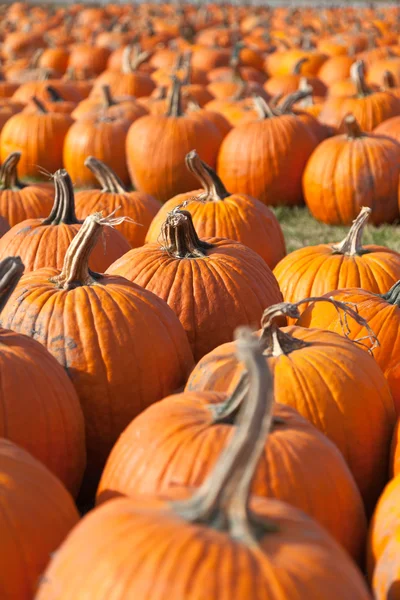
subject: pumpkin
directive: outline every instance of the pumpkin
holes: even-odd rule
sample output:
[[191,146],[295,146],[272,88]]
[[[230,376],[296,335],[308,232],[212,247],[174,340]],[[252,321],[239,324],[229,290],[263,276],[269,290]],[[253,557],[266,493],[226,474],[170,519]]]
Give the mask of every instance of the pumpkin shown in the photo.
[[364,76],[365,67],[363,61],[359,60],[351,66],[351,76],[357,90],[357,94],[348,98],[332,97],[327,99],[320,114],[320,120],[327,125],[339,128],[344,118],[347,114],[352,113],[357,120],[362,130],[370,132],[382,122],[390,118],[400,114],[400,99],[396,98],[388,92],[376,92],[367,86]]
[[397,526],[393,529],[392,534],[385,547],[378,561],[373,575],[372,586],[375,600],[383,600],[390,599],[397,600],[399,597],[399,585],[400,567],[398,558],[399,554],[400,534],[400,528]]
[[84,161],[90,154],[103,161],[111,167],[125,184],[129,184],[129,176],[126,163],[125,144],[128,131],[131,123],[125,118],[117,116],[102,116],[100,112],[95,116],[80,119],[72,125],[65,139],[63,154],[64,165],[76,186],[88,188],[94,187],[99,184],[96,178],[84,165]]
[[364,133],[352,114],[344,118],[344,133],[324,141],[315,150],[308,161],[303,177],[303,187],[306,204],[314,218],[329,224],[351,224],[358,214],[362,206],[369,206],[372,210],[370,219],[376,225],[395,220],[399,214],[398,201],[400,166],[400,145],[384,136]]
[[[5,437],[24,448],[59,477],[72,494],[76,495],[79,489],[85,465],[85,445],[83,416],[76,393],[66,374],[56,361],[42,345],[26,336],[1,328],[0,333],[1,342],[0,351],[2,390],[0,398],[0,437]],[[3,310],[10,294],[14,289],[24,269],[20,258],[7,258],[0,262],[0,309]]]
[[258,119],[258,113],[255,107],[253,98],[237,99],[233,98],[229,99],[216,99],[206,104],[204,108],[209,112],[214,112],[218,113],[224,117],[232,127],[234,127],[246,123],[251,123]]
[[[94,212],[103,211],[108,214],[117,210],[125,217],[129,217],[118,228],[128,241],[132,249],[144,245],[146,234],[151,222],[161,207],[160,203],[151,195],[134,191],[128,191],[115,172],[103,162],[89,155],[84,164],[89,168],[101,185],[101,190],[83,190],[76,195],[76,212],[79,218],[84,218]],[[111,264],[110,262],[103,270]]]
[[191,213],[193,222],[199,237],[215,237],[226,238],[239,241],[258,253],[272,269],[286,253],[284,237],[278,221],[272,211],[255,199],[243,194],[230,194],[214,171],[200,159],[197,152],[193,150],[186,157],[186,167],[196,176],[203,189],[179,195],[166,202],[154,218],[146,237],[146,242],[157,242],[160,238],[162,226],[169,212],[183,204],[186,210]]
[[277,115],[262,98],[257,98],[257,105],[260,116],[259,120],[240,125],[229,132],[222,143],[218,158],[218,174],[231,192],[248,194],[269,205],[294,205],[302,202],[301,180],[306,163],[318,143],[312,131],[294,115],[290,114]]
[[[221,599],[221,593],[232,600],[242,600],[252,598],[274,600],[281,598],[319,600],[323,594],[325,600],[349,597],[355,600],[367,600],[369,595],[361,575],[348,556],[319,525],[299,511],[279,501],[251,496],[250,487],[271,422],[272,382],[257,345],[253,350],[254,340],[247,341],[247,337],[239,339],[241,355],[249,372],[251,392],[241,408],[234,434],[207,478],[196,491],[176,486],[162,496],[114,499],[90,513],[73,531],[62,545],[46,571],[37,595],[37,600],[73,598],[82,595],[96,600],[108,597],[111,589],[115,600],[139,597],[143,600],[164,600],[167,596],[179,600],[192,600],[203,597],[212,600]],[[276,573],[280,574],[278,585]]]
[[368,82],[375,85],[380,86],[384,85],[385,72],[389,72],[393,78],[394,81],[397,86],[400,86],[400,56],[390,56],[390,55],[386,58],[382,59],[372,62],[368,69]]
[[77,120],[89,116],[93,116],[100,111],[103,117],[113,117],[117,116],[121,117],[132,122],[138,118],[147,114],[148,112],[146,108],[137,102],[130,96],[122,96],[114,97],[111,93],[109,86],[105,85],[102,88],[102,97],[88,98],[80,102],[77,107],[73,110],[72,114],[73,118]]
[[156,115],[150,115],[140,118],[131,125],[126,139],[126,153],[129,172],[132,180],[137,190],[153,195],[159,200],[164,202],[179,193],[190,191],[194,188],[196,181],[195,177],[187,171],[184,160],[187,153],[196,148],[202,160],[215,167],[218,150],[222,140],[222,136],[214,124],[206,119],[202,120],[183,113],[181,105],[181,85],[178,79],[175,79],[170,98],[168,110],[166,116]]
[[[48,98],[46,101],[42,101],[43,106],[50,112],[57,112],[62,113],[71,114],[75,107],[76,103],[72,101],[65,100],[55,87],[49,84],[46,88]],[[25,113],[33,113],[37,112],[37,105],[33,102],[29,102],[25,107],[23,111]]]
[[329,89],[332,84],[348,79],[350,75],[351,66],[354,62],[354,58],[345,54],[332,56],[322,65],[318,72],[318,77]]
[[62,271],[52,268],[44,268],[24,276],[8,305],[9,312],[5,309],[2,315],[2,323],[41,342],[67,371],[78,393],[86,420],[86,437],[88,457],[87,485],[89,489],[95,482],[114,443],[127,424],[144,408],[180,387],[184,382],[194,363],[185,333],[176,316],[166,303],[150,292],[120,277],[96,274],[88,269],[88,258],[102,231],[103,225],[117,225],[120,219],[104,219],[97,213],[87,218],[72,241],[66,254]]
[[[264,85],[265,91],[272,97],[278,94],[285,96],[294,92],[297,91],[300,81],[303,77],[302,70],[303,65],[308,62],[308,57],[303,57],[293,66],[292,73],[279,75],[270,78]],[[307,79],[307,84],[311,86],[313,94],[317,96],[325,96],[327,90],[326,86],[319,77],[311,77]]]
[[[300,316],[297,304],[282,303],[266,309],[259,334],[264,354],[274,376],[275,398],[277,402],[291,406],[312,423],[334,443],[342,453],[356,481],[369,515],[386,481],[390,442],[395,420],[395,411],[390,391],[381,370],[372,357],[347,338],[332,332],[300,327],[278,328],[273,319],[282,315],[296,318]],[[202,359],[191,374],[186,387],[187,391],[205,391],[212,390],[230,393],[236,387],[241,368],[236,359],[232,343],[228,343],[217,348]],[[362,321],[355,313],[351,312],[353,318]]]
[[373,133],[380,136],[384,136],[392,139],[399,143],[400,143],[400,115],[386,120],[378,125],[374,130]]
[[43,103],[36,98],[32,98],[37,108],[34,114],[22,112],[11,117],[6,123],[1,131],[0,144],[0,158],[3,163],[12,152],[21,152],[21,158],[19,166],[19,172],[22,177],[29,177],[42,180],[49,176],[43,172],[52,173],[63,166],[63,150],[64,140],[73,121],[70,115],[62,113],[48,112]]
[[68,68],[74,68],[78,73],[80,72],[84,73],[86,77],[92,77],[98,75],[103,72],[106,67],[110,52],[107,48],[100,47],[83,43],[81,44],[77,44],[71,47],[68,63]]
[[52,204],[52,193],[51,189],[35,184],[28,185],[21,182],[18,177],[18,170],[21,157],[21,152],[12,152],[4,161],[0,170],[0,215],[12,226],[28,218],[37,218],[45,215],[50,211]]
[[233,332],[239,324],[256,325],[264,308],[283,299],[272,272],[259,255],[249,248],[237,242],[220,238],[198,239],[190,211],[180,210],[179,206],[167,215],[162,228],[161,240],[130,251],[109,267],[107,273],[123,277],[153,292],[168,303],[179,318],[187,334],[196,361],[218,345],[232,339]]
[[3,600],[30,600],[35,594],[38,583],[51,555],[58,547],[70,531],[79,522],[79,516],[70,495],[56,477],[41,463],[24,450],[6,439],[0,437],[0,494],[2,509],[0,519],[1,536],[0,541],[0,553],[2,557],[0,576],[0,586]]
[[[386,247],[374,245],[362,245],[362,239],[363,233],[371,212],[370,207],[363,207],[344,240],[338,243],[322,244],[301,248],[291,253],[279,262],[274,271],[284,298],[288,302],[295,302],[311,296],[320,296],[337,289],[355,287],[360,287],[368,291],[378,293],[385,293],[400,277],[400,255]],[[299,309],[304,311],[307,305]]]
[[[231,396],[216,392],[186,392],[169,397],[147,409],[133,421],[122,434],[110,454],[97,491],[97,504],[121,495],[152,494],[167,493],[172,486],[197,487],[203,482],[230,439],[234,429],[234,417],[249,390],[243,376]],[[252,485],[254,495],[282,500],[304,511],[325,527],[337,541],[345,547],[355,560],[360,561],[363,554],[366,531],[366,521],[361,497],[343,457],[335,445],[290,407],[276,404],[272,409],[272,425]]]
[[187,106],[186,112],[189,113],[192,118],[197,118],[201,120],[205,119],[212,122],[220,133],[223,139],[232,128],[232,127],[226,118],[220,113],[207,109],[202,109],[196,102],[190,101]]
[[[0,259],[10,256],[18,256],[23,260],[26,272],[34,271],[44,267],[62,268],[66,252],[70,243],[80,229],[82,222],[77,219],[75,212],[74,192],[72,182],[66,170],[58,170],[53,177],[55,185],[54,204],[47,218],[33,218],[22,221],[15,225],[0,242]],[[130,250],[131,246],[125,237],[118,231],[112,228],[107,228],[103,235],[103,239],[99,239],[90,257],[90,268],[99,272],[103,272],[118,258]]]

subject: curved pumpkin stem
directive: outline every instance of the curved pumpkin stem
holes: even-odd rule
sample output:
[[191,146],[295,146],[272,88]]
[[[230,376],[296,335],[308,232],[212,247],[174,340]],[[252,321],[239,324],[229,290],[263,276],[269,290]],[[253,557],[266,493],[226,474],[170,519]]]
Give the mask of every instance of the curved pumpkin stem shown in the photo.
[[41,114],[47,114],[48,112],[47,108],[45,106],[41,100],[40,100],[35,96],[33,96],[31,100],[35,105],[38,110]]
[[75,212],[75,205],[73,184],[69,175],[65,169],[59,169],[53,176],[55,188],[55,194],[54,203],[50,214],[42,223],[42,225],[77,224],[82,223],[77,218]]
[[168,215],[166,220],[162,226],[161,233],[165,250],[172,256],[179,259],[190,258],[200,258],[205,256],[208,249],[213,247],[209,244],[199,239],[193,224],[192,217],[189,212],[176,207]]
[[197,178],[204,189],[204,193],[197,196],[197,199],[204,201],[220,201],[229,196],[231,196],[216,173],[211,167],[201,160],[195,149],[186,155],[185,162],[188,169]]
[[391,90],[397,87],[396,84],[394,76],[392,72],[388,70],[385,70],[383,74],[383,90]]
[[182,99],[181,90],[182,84],[178,77],[174,76],[172,78],[172,85],[170,89],[168,100],[168,104],[167,109],[166,116],[171,117],[181,117],[184,113],[182,105]]
[[253,100],[255,107],[260,119],[272,118],[278,116],[271,107],[266,101],[265,99],[260,96],[253,96]]
[[384,294],[376,294],[382,298],[387,302],[393,305],[395,305],[400,306],[400,281],[397,281],[390,289],[389,291]]
[[116,105],[116,102],[113,100],[111,90],[109,85],[102,85],[101,88],[101,93],[103,100],[105,108],[109,108],[112,106]]
[[102,191],[108,193],[122,194],[128,191],[121,180],[118,176],[110,167],[100,160],[92,156],[88,156],[85,161],[84,164],[95,176],[102,187]]
[[257,546],[260,538],[268,532],[276,531],[276,527],[267,521],[254,518],[249,507],[250,490],[253,477],[272,423],[273,395],[273,386],[271,374],[259,347],[258,341],[248,328],[241,328],[236,334],[237,356],[245,365],[249,379],[249,392],[242,403],[231,442],[222,452],[212,472],[189,500],[170,503],[173,511],[186,521],[206,524],[219,530],[226,531],[233,538],[250,546]]
[[49,96],[51,101],[54,102],[63,102],[64,100],[60,94],[57,89],[50,85],[46,87],[46,91]]
[[365,136],[364,132],[361,129],[359,124],[354,115],[350,114],[344,118],[343,122],[343,126],[345,133],[349,139],[357,139]]
[[288,95],[279,107],[280,114],[288,114],[292,113],[294,104],[312,96],[313,90],[311,86],[307,85],[308,86],[297,90],[291,94]]
[[357,95],[360,97],[364,97],[369,95],[373,92],[367,85],[365,79],[365,66],[363,60],[357,60],[351,65],[350,72],[350,76],[356,86],[357,90]]
[[332,245],[332,250],[337,254],[342,254],[348,256],[354,256],[363,254],[364,252],[362,244],[362,238],[364,230],[372,210],[368,207],[362,207],[359,214],[353,223],[346,237],[342,242]]
[[304,64],[308,62],[309,62],[309,58],[305,57],[303,57],[296,62],[293,68],[292,73],[294,75],[300,75],[301,73],[301,69],[303,65]]
[[26,187],[18,178],[17,167],[21,157],[21,152],[17,151],[10,154],[1,166],[0,173],[1,189],[22,189]]
[[8,257],[0,262],[0,314],[18,283],[23,273],[25,268],[20,257]]

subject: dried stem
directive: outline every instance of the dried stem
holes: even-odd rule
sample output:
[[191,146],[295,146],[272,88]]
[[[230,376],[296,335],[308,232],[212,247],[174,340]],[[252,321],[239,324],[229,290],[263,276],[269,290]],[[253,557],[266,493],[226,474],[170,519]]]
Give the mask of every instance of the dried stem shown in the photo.
[[360,213],[354,221],[346,237],[342,242],[332,245],[332,249],[334,253],[349,256],[354,256],[363,254],[364,252],[362,244],[362,238],[364,230],[372,210],[368,207],[362,207]]
[[100,160],[92,156],[88,156],[85,161],[84,164],[95,176],[102,187],[102,191],[108,193],[123,194],[128,191],[121,180],[118,176],[110,167]]
[[195,149],[186,155],[185,160],[187,168],[197,178],[204,189],[204,193],[200,194],[196,199],[203,201],[220,201],[229,196],[230,196],[219,177],[211,167],[201,160]]
[[167,218],[162,227],[161,233],[163,241],[163,247],[167,253],[175,258],[181,259],[188,258],[201,258],[205,256],[208,249],[213,247],[199,238],[194,227],[191,214],[187,211],[182,210],[177,207],[169,212]]

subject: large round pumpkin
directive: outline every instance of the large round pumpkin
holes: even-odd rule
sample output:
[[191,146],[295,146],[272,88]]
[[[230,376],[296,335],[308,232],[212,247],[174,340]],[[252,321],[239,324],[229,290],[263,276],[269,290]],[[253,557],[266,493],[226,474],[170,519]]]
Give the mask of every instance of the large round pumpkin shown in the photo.
[[161,204],[152,196],[143,192],[129,191],[114,171],[107,165],[94,157],[90,156],[85,161],[85,165],[95,176],[101,186],[101,190],[82,190],[76,194],[76,213],[79,218],[84,218],[96,211],[103,211],[106,215],[118,210],[118,214],[127,218],[118,228],[134,249],[144,244],[146,235],[153,218],[161,208]]
[[221,453],[210,475],[195,492],[175,485],[163,498],[142,496],[113,500],[98,508],[86,517],[61,546],[46,572],[36,600],[64,599],[85,596],[95,600],[105,600],[112,593],[114,600],[137,598],[144,600],[164,600],[169,597],[175,600],[219,599],[224,596],[232,600],[278,600],[289,597],[293,600],[335,600],[348,597],[354,600],[367,600],[369,596],[361,575],[349,557],[320,526],[299,511],[279,501],[250,496],[250,486],[271,423],[272,381],[257,345],[250,346],[248,333],[245,339],[240,339],[240,352],[250,376],[250,392],[240,411],[234,433],[229,444]]
[[286,254],[284,237],[278,221],[273,212],[259,201],[245,194],[230,194],[226,189],[214,170],[202,161],[195,150],[186,155],[186,165],[202,185],[202,189],[178,195],[166,202],[154,218],[147,233],[146,242],[157,242],[160,238],[162,226],[169,212],[178,206],[184,205],[186,210],[191,213],[193,222],[199,237],[219,237],[239,241],[258,253],[263,258],[270,268],[274,267]]
[[109,274],[121,276],[153,292],[168,303],[179,318],[187,334],[196,360],[220,344],[231,340],[236,327],[243,324],[255,325],[261,317],[264,308],[283,299],[272,272],[259,255],[244,245],[234,241],[218,238],[199,239],[195,230],[190,213],[177,208],[168,215],[163,227],[160,243],[152,243],[130,251],[107,269]]
[[[0,329],[0,369],[2,381],[0,400],[0,437],[5,437],[26,449],[47,466],[66,486],[74,496],[78,493],[85,465],[85,444],[83,416],[76,393],[65,372],[41,344],[28,337],[14,332]],[[19,258],[8,258],[0,262],[0,309],[4,309],[9,295],[16,285],[23,271],[23,266]]]
[[232,192],[248,194],[269,205],[290,205],[301,204],[303,196],[301,182],[304,169],[309,158],[318,143],[311,129],[304,124],[298,116],[291,114],[277,114],[269,108],[265,101],[258,97],[257,101],[261,119],[232,128],[222,143],[218,158],[218,173],[224,183]]
[[177,194],[192,190],[196,184],[196,178],[185,168],[185,155],[195,147],[201,158],[213,168],[216,164],[217,155],[223,136],[213,123],[204,118],[193,117],[189,114],[184,114],[181,107],[181,99],[180,82],[175,80],[170,97],[168,110],[166,115],[150,115],[140,118],[132,124],[127,135],[126,150],[127,162],[130,175],[137,190],[151,194],[163,202]]
[[0,500],[2,508],[0,515],[0,554],[1,558],[0,579],[1,600],[31,600],[36,592],[41,576],[52,554],[64,540],[68,533],[79,522],[79,516],[70,495],[55,476],[49,472],[43,464],[33,458],[30,454],[8,440],[0,437]]
[[[262,321],[263,327],[260,334],[265,357],[272,370],[274,377],[275,400],[293,407],[333,441],[342,453],[352,472],[365,502],[366,508],[370,513],[387,478],[390,441],[395,419],[395,411],[389,388],[381,370],[372,357],[362,350],[353,342],[335,333],[299,327],[278,328],[273,320],[277,315],[299,316],[297,305],[281,304],[266,310]],[[235,356],[233,343],[228,343],[217,348],[202,359],[191,374],[186,387],[187,391],[205,391],[209,390],[233,392],[242,369]]]
[[[364,228],[371,212],[371,208],[363,207],[345,239],[341,243],[323,244],[309,246],[296,250],[280,261],[274,270],[284,298],[288,302],[295,302],[311,296],[320,296],[333,290],[351,287],[360,287],[368,291],[379,293],[385,293],[400,277],[400,255],[386,247],[374,245],[362,245],[362,237]],[[306,303],[300,310],[306,310]]]
[[368,206],[372,209],[371,221],[376,225],[386,222],[393,222],[399,215],[398,201],[400,166],[400,145],[389,137],[362,132],[354,116],[350,115],[344,119],[345,133],[323,141],[315,150],[308,161],[303,177],[303,186],[305,201],[312,215],[322,222],[335,225],[340,224],[348,225],[356,218],[362,206]]
[[[10,256],[18,256],[24,261],[25,273],[46,267],[62,268],[66,252],[70,243],[80,229],[82,222],[78,220],[75,213],[74,192],[72,182],[67,172],[63,169],[56,172],[53,177],[55,188],[54,203],[48,217],[44,219],[35,218],[27,219],[15,225],[0,241],[0,259]],[[103,272],[116,260],[131,249],[131,246],[122,233],[113,228],[107,228],[102,237],[98,241],[91,254],[89,264],[94,271]],[[112,212],[109,208],[108,213]]]
[[2,315],[2,323],[41,342],[67,371],[78,393],[86,420],[88,460],[88,478],[95,482],[113,444],[129,422],[145,407],[177,389],[184,383],[193,363],[192,355],[185,333],[176,316],[165,302],[150,292],[120,277],[95,274],[88,269],[89,252],[97,242],[104,226],[118,224],[119,219],[104,219],[97,213],[87,218],[72,241],[65,257],[62,271],[52,268],[44,268],[24,276]]

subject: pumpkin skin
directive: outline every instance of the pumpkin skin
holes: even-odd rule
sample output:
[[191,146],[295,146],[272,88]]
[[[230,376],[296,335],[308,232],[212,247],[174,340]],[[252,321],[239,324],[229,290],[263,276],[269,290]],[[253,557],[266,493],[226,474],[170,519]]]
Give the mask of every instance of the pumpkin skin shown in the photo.
[[[395,419],[393,400],[381,370],[372,357],[345,338],[335,333],[300,327],[285,327],[280,331],[310,345],[290,352],[288,356],[284,354],[266,357],[274,377],[275,401],[291,406],[312,423],[339,448],[352,472],[363,498],[368,513],[370,513],[386,481],[389,447]],[[233,343],[228,343],[217,348],[202,359],[191,373],[186,387],[187,391],[207,391],[212,390],[231,393],[236,385],[241,368],[235,357]]]
[[400,145],[384,136],[364,134],[353,116],[347,116],[344,121],[345,133],[323,141],[315,150],[308,161],[303,177],[303,186],[305,201],[314,218],[328,224],[336,225],[341,224],[348,225],[356,218],[362,206],[368,206],[372,208],[371,221],[376,225],[394,221],[399,215],[398,203],[400,164]]
[[400,537],[400,530],[397,524],[392,533],[392,534],[382,554],[377,562],[372,581],[372,587],[375,600],[385,600],[390,598],[392,600],[398,600],[399,596],[399,581],[400,567],[399,563]]
[[[259,542],[260,550],[254,549],[216,530],[197,524],[189,524],[176,516],[170,509],[170,501],[184,498],[188,495],[172,489],[165,499],[140,496],[134,499],[122,498],[107,503],[88,514],[62,544],[46,571],[35,600],[64,600],[86,596],[94,600],[105,600],[113,593],[113,600],[123,600],[130,597],[145,600],[165,600],[168,596],[176,600],[221,599],[221,588],[229,600],[242,600],[253,598],[260,600],[279,600],[284,597],[293,600],[336,600],[341,597],[356,600],[369,600],[370,597],[360,574],[344,552],[322,528],[298,510],[276,500],[252,498],[250,507],[258,518],[266,518],[278,527],[280,534],[266,534]],[[271,573],[283,573],[278,585]],[[107,573],[107,586],[104,580],[105,569]]]
[[[378,337],[379,345],[373,351],[373,356],[385,375],[392,393],[397,413],[400,416],[400,362],[399,358],[400,346],[400,338],[398,334],[400,321],[400,304],[399,283],[395,283],[391,290],[382,296],[357,288],[344,289],[331,292],[328,295],[336,300],[353,304],[357,309],[359,315],[365,319],[372,330]],[[319,303],[310,305],[302,315],[299,321],[300,326],[322,329],[342,333],[338,318],[338,314],[333,306]],[[349,324],[348,335],[351,340],[360,339],[367,335],[366,329],[352,320]],[[366,344],[361,347],[368,351],[370,346]]]
[[396,116],[386,120],[378,125],[374,130],[374,134],[381,136],[385,136],[390,138],[400,143],[400,116]]
[[[167,398],[147,409],[133,421],[122,434],[114,447],[106,464],[97,493],[97,504],[119,495],[156,494],[167,493],[171,486],[196,487],[202,483],[230,438],[234,423],[217,422],[208,406],[226,401],[228,395],[215,392],[185,392]],[[252,485],[252,493],[259,497],[276,498],[302,510],[324,526],[338,542],[348,550],[355,560],[361,561],[366,533],[366,521],[362,501],[352,476],[341,454],[331,442],[289,406],[276,404],[273,412],[276,423],[270,433]],[[318,489],[318,494],[313,494],[312,489]]]
[[[153,219],[161,208],[161,204],[151,195],[135,191],[128,191],[116,174],[107,165],[89,155],[84,164],[94,173],[102,188],[101,190],[82,190],[76,194],[76,213],[79,218],[83,219],[94,212],[101,211],[105,214],[109,214],[116,210],[122,215],[131,219],[133,221],[125,221],[119,225],[118,229],[128,241],[132,248],[141,247],[145,242],[146,234]],[[112,260],[103,270],[110,266]]]
[[0,187],[0,215],[7,220],[11,227],[29,218],[34,218],[45,216],[51,209],[53,203],[52,198],[52,190],[41,185],[31,185],[23,184],[19,181],[18,176],[17,169],[21,156],[21,152],[14,152],[6,158],[2,165],[0,173],[1,184]]
[[63,150],[64,140],[73,122],[71,115],[63,113],[48,112],[44,105],[36,99],[38,111],[32,114],[21,112],[11,117],[6,123],[1,131],[0,144],[0,158],[3,163],[12,152],[21,152],[21,159],[19,165],[19,176],[45,180],[49,177],[42,172],[38,168],[45,169],[48,173],[52,173],[63,166]]
[[306,163],[317,144],[314,134],[296,115],[286,114],[278,116],[265,114],[260,120],[240,125],[231,130],[223,141],[218,157],[218,174],[226,186],[234,193],[244,193],[256,198],[269,206],[302,204],[302,193],[301,180]]
[[[3,326],[11,325],[14,330],[40,341],[67,371],[78,394],[86,421],[86,439],[88,458],[88,479],[95,481],[112,447],[119,435],[131,420],[148,405],[179,388],[184,382],[193,365],[192,354],[184,331],[175,315],[165,302],[150,292],[120,277],[89,274],[87,262],[88,245],[94,244],[93,235],[100,235],[103,222],[97,214],[86,220],[75,237],[66,255],[62,272],[53,268],[44,268],[24,276],[2,314]],[[73,268],[69,266],[73,257],[74,263]]]
[[[18,223],[0,239],[0,260],[9,256],[19,256],[23,261],[25,268],[25,273],[47,267],[62,268],[66,252],[72,240],[80,229],[82,222],[77,219],[75,213],[73,185],[69,176],[65,170],[58,170],[53,177],[56,188],[53,207],[47,219],[28,219]],[[107,228],[102,237],[97,243],[91,254],[89,264],[91,269],[96,272],[103,272],[116,260],[130,250],[131,246],[122,233],[112,228]]]
[[230,239],[243,243],[260,255],[271,269],[285,256],[286,252],[285,242],[281,228],[277,219],[272,211],[262,203],[251,197],[244,194],[231,194],[227,191],[214,171],[199,158],[195,150],[186,155],[186,166],[195,174],[204,188],[176,196],[164,204],[152,221],[146,237],[146,242],[159,242],[163,223],[166,219],[169,212],[186,201],[189,201],[184,209],[192,214],[193,223],[200,238],[217,237]]
[[223,138],[220,132],[214,124],[208,120],[183,114],[181,107],[180,83],[176,81],[172,89],[169,108],[166,115],[149,115],[136,120],[130,127],[126,141],[126,154],[129,173],[136,189],[152,195],[163,203],[175,195],[192,190],[196,184],[196,179],[185,167],[185,155],[195,147],[201,159],[214,168],[216,164],[217,154]]
[[56,477],[28,453],[8,440],[0,437],[0,496],[2,508],[0,519],[1,534],[0,545],[0,553],[2,560],[0,575],[0,585],[2,600],[30,600],[34,595],[40,578],[49,560],[51,553],[55,552],[68,533],[79,522],[79,516],[71,497]]
[[67,134],[64,145],[63,158],[65,167],[76,186],[89,188],[97,186],[97,178],[84,166],[84,162],[88,156],[92,155],[110,166],[117,174],[124,184],[129,184],[129,176],[126,163],[125,148],[126,137],[131,121],[117,117],[108,117],[104,118],[100,115],[94,117],[87,117],[76,121]]
[[259,255],[240,243],[220,238],[210,238],[200,241],[193,226],[191,215],[188,211],[176,211],[169,216],[165,224],[167,244],[152,243],[130,251],[108,268],[107,274],[123,277],[151,291],[168,303],[178,317],[186,332],[196,361],[220,344],[232,339],[235,327],[245,324],[253,325],[258,322],[265,307],[281,301],[282,297],[272,272]]
[[[347,237],[339,244],[322,244],[307,247],[296,250],[280,261],[274,271],[285,301],[294,302],[310,297],[321,296],[331,291],[344,288],[357,287],[376,293],[385,293],[400,277],[400,255],[384,246],[368,245],[363,246],[361,242],[362,232],[370,213],[370,208],[360,210],[360,215],[356,220]],[[299,312],[304,312],[307,305],[305,303]]]

